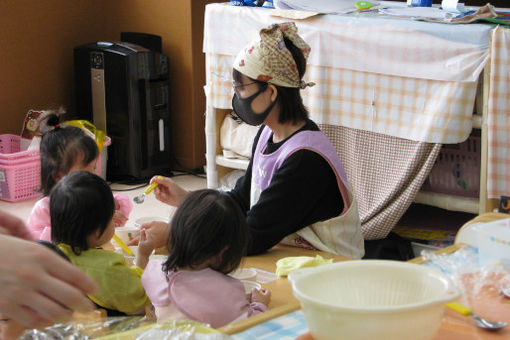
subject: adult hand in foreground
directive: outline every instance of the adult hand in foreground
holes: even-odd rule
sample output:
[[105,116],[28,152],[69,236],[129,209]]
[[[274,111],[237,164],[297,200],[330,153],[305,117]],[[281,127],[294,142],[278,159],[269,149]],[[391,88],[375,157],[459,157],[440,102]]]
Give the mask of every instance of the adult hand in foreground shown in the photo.
[[9,236],[0,235],[0,258],[4,259],[0,264],[0,313],[28,327],[36,327],[41,324],[51,322],[60,322],[69,319],[74,311],[86,312],[94,309],[93,304],[84,294],[89,293],[94,293],[98,288],[95,282],[87,276],[80,270],[50,250],[36,243]]
[[156,176],[151,179],[151,183],[156,182],[159,184],[154,190],[155,195],[158,200],[165,203],[175,207],[179,206],[179,205],[182,200],[189,192],[181,187],[171,179],[167,177],[160,176]]
[[9,214],[0,211],[0,234],[13,236],[24,239],[29,240],[33,239],[30,232],[26,227],[24,222],[19,218]]

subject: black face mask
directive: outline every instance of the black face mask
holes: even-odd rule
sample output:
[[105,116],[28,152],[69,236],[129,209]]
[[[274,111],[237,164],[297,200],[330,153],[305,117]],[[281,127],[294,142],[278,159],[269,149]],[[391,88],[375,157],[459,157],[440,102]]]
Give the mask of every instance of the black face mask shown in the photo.
[[263,123],[266,118],[276,103],[277,100],[271,103],[265,111],[261,113],[256,113],[252,110],[251,105],[254,99],[267,88],[267,85],[261,88],[254,94],[246,98],[239,98],[235,93],[232,99],[232,106],[235,113],[246,123],[253,126],[257,126]]

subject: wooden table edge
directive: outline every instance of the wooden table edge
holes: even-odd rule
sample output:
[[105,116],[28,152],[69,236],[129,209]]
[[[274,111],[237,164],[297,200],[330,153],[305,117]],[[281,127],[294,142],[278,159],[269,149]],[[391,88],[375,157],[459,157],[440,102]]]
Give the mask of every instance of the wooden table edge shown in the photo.
[[288,304],[277,307],[269,310],[263,313],[261,313],[235,323],[224,326],[218,329],[221,333],[231,335],[245,330],[259,324],[264,322],[289,313],[297,310],[301,308],[300,303],[296,301]]

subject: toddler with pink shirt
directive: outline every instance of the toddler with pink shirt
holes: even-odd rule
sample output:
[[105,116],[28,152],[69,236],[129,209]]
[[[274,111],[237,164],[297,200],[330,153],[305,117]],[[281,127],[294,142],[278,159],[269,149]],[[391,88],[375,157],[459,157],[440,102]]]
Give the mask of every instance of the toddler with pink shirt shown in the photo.
[[[99,151],[95,141],[80,128],[72,126],[60,126],[58,114],[50,114],[45,119],[49,129],[43,134],[40,145],[41,169],[41,191],[44,197],[35,203],[27,222],[27,226],[34,239],[51,241],[51,224],[49,206],[49,195],[53,187],[62,177],[71,172],[81,170],[95,173],[96,164],[99,156]],[[132,203],[127,195],[115,195],[115,209],[114,220],[115,226],[121,226],[125,224],[132,209]]]
[[214,329],[265,311],[270,300],[270,291],[253,289],[248,297],[241,281],[226,274],[237,268],[246,252],[248,232],[244,214],[230,196],[217,190],[204,189],[190,192],[180,205],[171,221],[167,244],[169,255],[166,260],[148,259],[155,246],[150,233],[142,229],[138,250],[137,265],[145,269],[142,278],[142,283],[155,311],[158,321],[189,319],[208,324]]

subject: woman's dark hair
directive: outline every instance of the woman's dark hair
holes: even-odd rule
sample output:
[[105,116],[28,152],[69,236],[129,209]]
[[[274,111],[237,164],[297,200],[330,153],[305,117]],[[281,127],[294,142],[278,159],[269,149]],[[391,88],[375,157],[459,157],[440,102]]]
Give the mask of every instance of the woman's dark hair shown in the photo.
[[[308,119],[308,111],[304,105],[300,93],[300,88],[285,87],[273,84],[271,84],[277,88],[278,94],[277,100],[280,110],[279,119],[279,123],[284,123],[290,121],[296,123],[300,121]],[[284,42],[287,48],[291,53],[296,64],[300,79],[302,79],[306,71],[306,60],[301,50],[297,47],[288,39],[284,37]],[[233,71],[233,79],[237,82],[241,83],[241,73],[235,69]],[[259,90],[263,86],[264,82],[251,78],[249,79],[258,84]]]
[[171,221],[171,228],[167,244],[169,255],[162,269],[167,272],[187,267],[191,268],[200,266],[215,257],[220,259],[219,263],[211,266],[211,268],[225,274],[237,268],[246,252],[247,246],[247,231],[246,218],[238,205],[230,196],[217,190],[205,189],[190,192],[180,205]]
[[74,171],[63,177],[55,186],[50,194],[50,206],[51,234],[52,242],[57,244],[62,243],[69,245],[75,254],[80,254],[80,252],[88,249],[87,237],[92,234],[100,230],[100,236],[104,233],[114,214],[114,199],[111,190],[108,185],[103,179],[96,175],[86,171]]
[[59,116],[55,114],[51,114],[46,117],[46,125],[53,128],[43,134],[40,146],[41,170],[41,186],[40,191],[47,197],[60,176],[67,174],[72,167],[77,162],[82,162],[83,167],[87,165],[98,157],[99,153],[97,146],[94,140],[81,129],[73,126],[59,126]]

